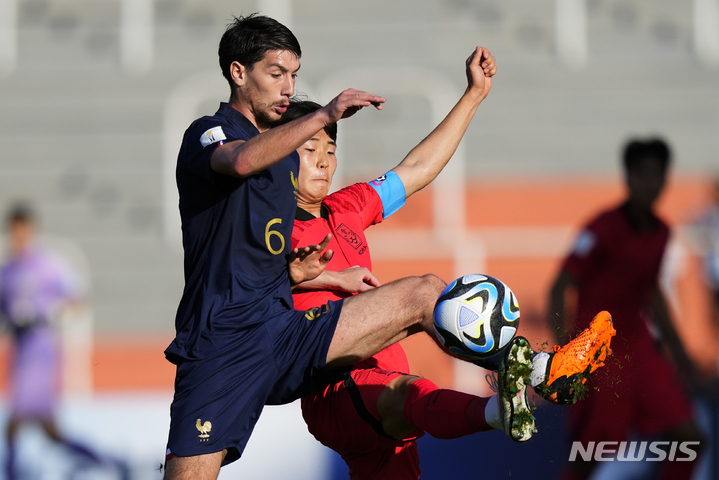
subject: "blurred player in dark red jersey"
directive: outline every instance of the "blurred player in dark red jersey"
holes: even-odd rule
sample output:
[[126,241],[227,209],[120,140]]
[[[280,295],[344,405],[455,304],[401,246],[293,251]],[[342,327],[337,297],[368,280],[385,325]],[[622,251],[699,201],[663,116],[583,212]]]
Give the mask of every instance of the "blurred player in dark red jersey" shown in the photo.
[[[670,233],[668,226],[654,214],[654,205],[664,186],[670,159],[669,147],[662,140],[653,139],[645,141],[631,141],[625,147],[623,159],[628,191],[626,200],[619,206],[601,213],[581,231],[570,254],[565,260],[551,291],[550,315],[561,340],[571,332],[585,327],[598,308],[611,311],[619,334],[612,346],[616,360],[610,363],[593,381],[594,389],[586,400],[570,408],[570,438],[586,446],[589,441],[624,441],[631,435],[661,436],[678,441],[700,441],[701,435],[693,418],[691,402],[678,376],[677,368],[687,380],[695,377],[694,369],[673,326],[669,310],[658,283],[660,268]],[[694,462],[676,462],[666,462],[662,478],[689,478]],[[595,462],[576,461],[566,473],[565,478],[588,478],[596,466]],[[577,313],[573,323],[565,321],[565,294],[570,287],[577,290]],[[651,333],[649,325],[656,325],[677,369],[673,367]]]

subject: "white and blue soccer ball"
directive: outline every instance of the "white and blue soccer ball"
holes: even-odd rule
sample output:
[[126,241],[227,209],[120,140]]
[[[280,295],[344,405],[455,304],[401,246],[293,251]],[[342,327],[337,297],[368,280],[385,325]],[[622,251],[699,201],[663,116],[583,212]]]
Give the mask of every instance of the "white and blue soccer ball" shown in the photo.
[[515,335],[519,326],[520,312],[517,300],[510,288],[501,281],[488,275],[473,274],[462,277],[449,284],[439,296],[434,312],[434,328],[439,339],[451,353],[474,362],[481,366],[483,361],[489,360],[497,354],[510,342]]

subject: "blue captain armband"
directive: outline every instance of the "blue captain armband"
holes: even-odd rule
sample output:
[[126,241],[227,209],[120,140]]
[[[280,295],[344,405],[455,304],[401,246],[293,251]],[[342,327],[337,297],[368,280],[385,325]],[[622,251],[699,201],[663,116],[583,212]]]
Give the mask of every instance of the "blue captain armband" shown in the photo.
[[392,170],[372,181],[368,182],[371,187],[373,187],[378,194],[382,202],[383,208],[383,218],[386,219],[398,210],[405,205],[406,196],[403,183],[399,176]]

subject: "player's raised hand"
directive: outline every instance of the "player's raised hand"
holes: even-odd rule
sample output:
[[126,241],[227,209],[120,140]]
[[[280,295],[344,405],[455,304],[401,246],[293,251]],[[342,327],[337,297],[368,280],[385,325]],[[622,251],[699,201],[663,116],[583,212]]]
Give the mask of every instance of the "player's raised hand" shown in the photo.
[[486,98],[491,88],[492,78],[497,73],[497,68],[494,57],[486,48],[477,46],[475,50],[469,57],[466,62],[466,72],[468,83],[467,90],[476,92],[480,99]]
[[288,267],[291,285],[295,286],[305,281],[312,280],[322,273],[333,255],[332,249],[325,251],[332,237],[329,233],[319,245],[311,245],[304,247],[299,247],[292,250],[288,257]]
[[365,107],[374,106],[377,110],[382,110],[382,104],[387,101],[385,98],[365,92],[353,89],[349,89],[342,92],[323,108],[328,117],[328,124],[336,122],[343,118],[348,118],[361,109]]

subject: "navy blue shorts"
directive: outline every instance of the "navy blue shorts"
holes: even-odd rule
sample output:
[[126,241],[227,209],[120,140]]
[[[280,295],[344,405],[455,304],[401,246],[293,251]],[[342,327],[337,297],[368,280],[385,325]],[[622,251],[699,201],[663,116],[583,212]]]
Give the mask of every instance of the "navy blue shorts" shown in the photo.
[[208,454],[228,449],[224,465],[239,458],[247,443],[264,405],[289,403],[332,382],[341,380],[350,371],[326,372],[325,367],[327,354],[342,308],[342,299],[308,311],[291,310],[272,318],[242,333],[241,344],[243,348],[224,352],[213,357],[197,361],[184,361],[176,367],[175,394],[171,408],[171,420],[168,444],[168,457]]

